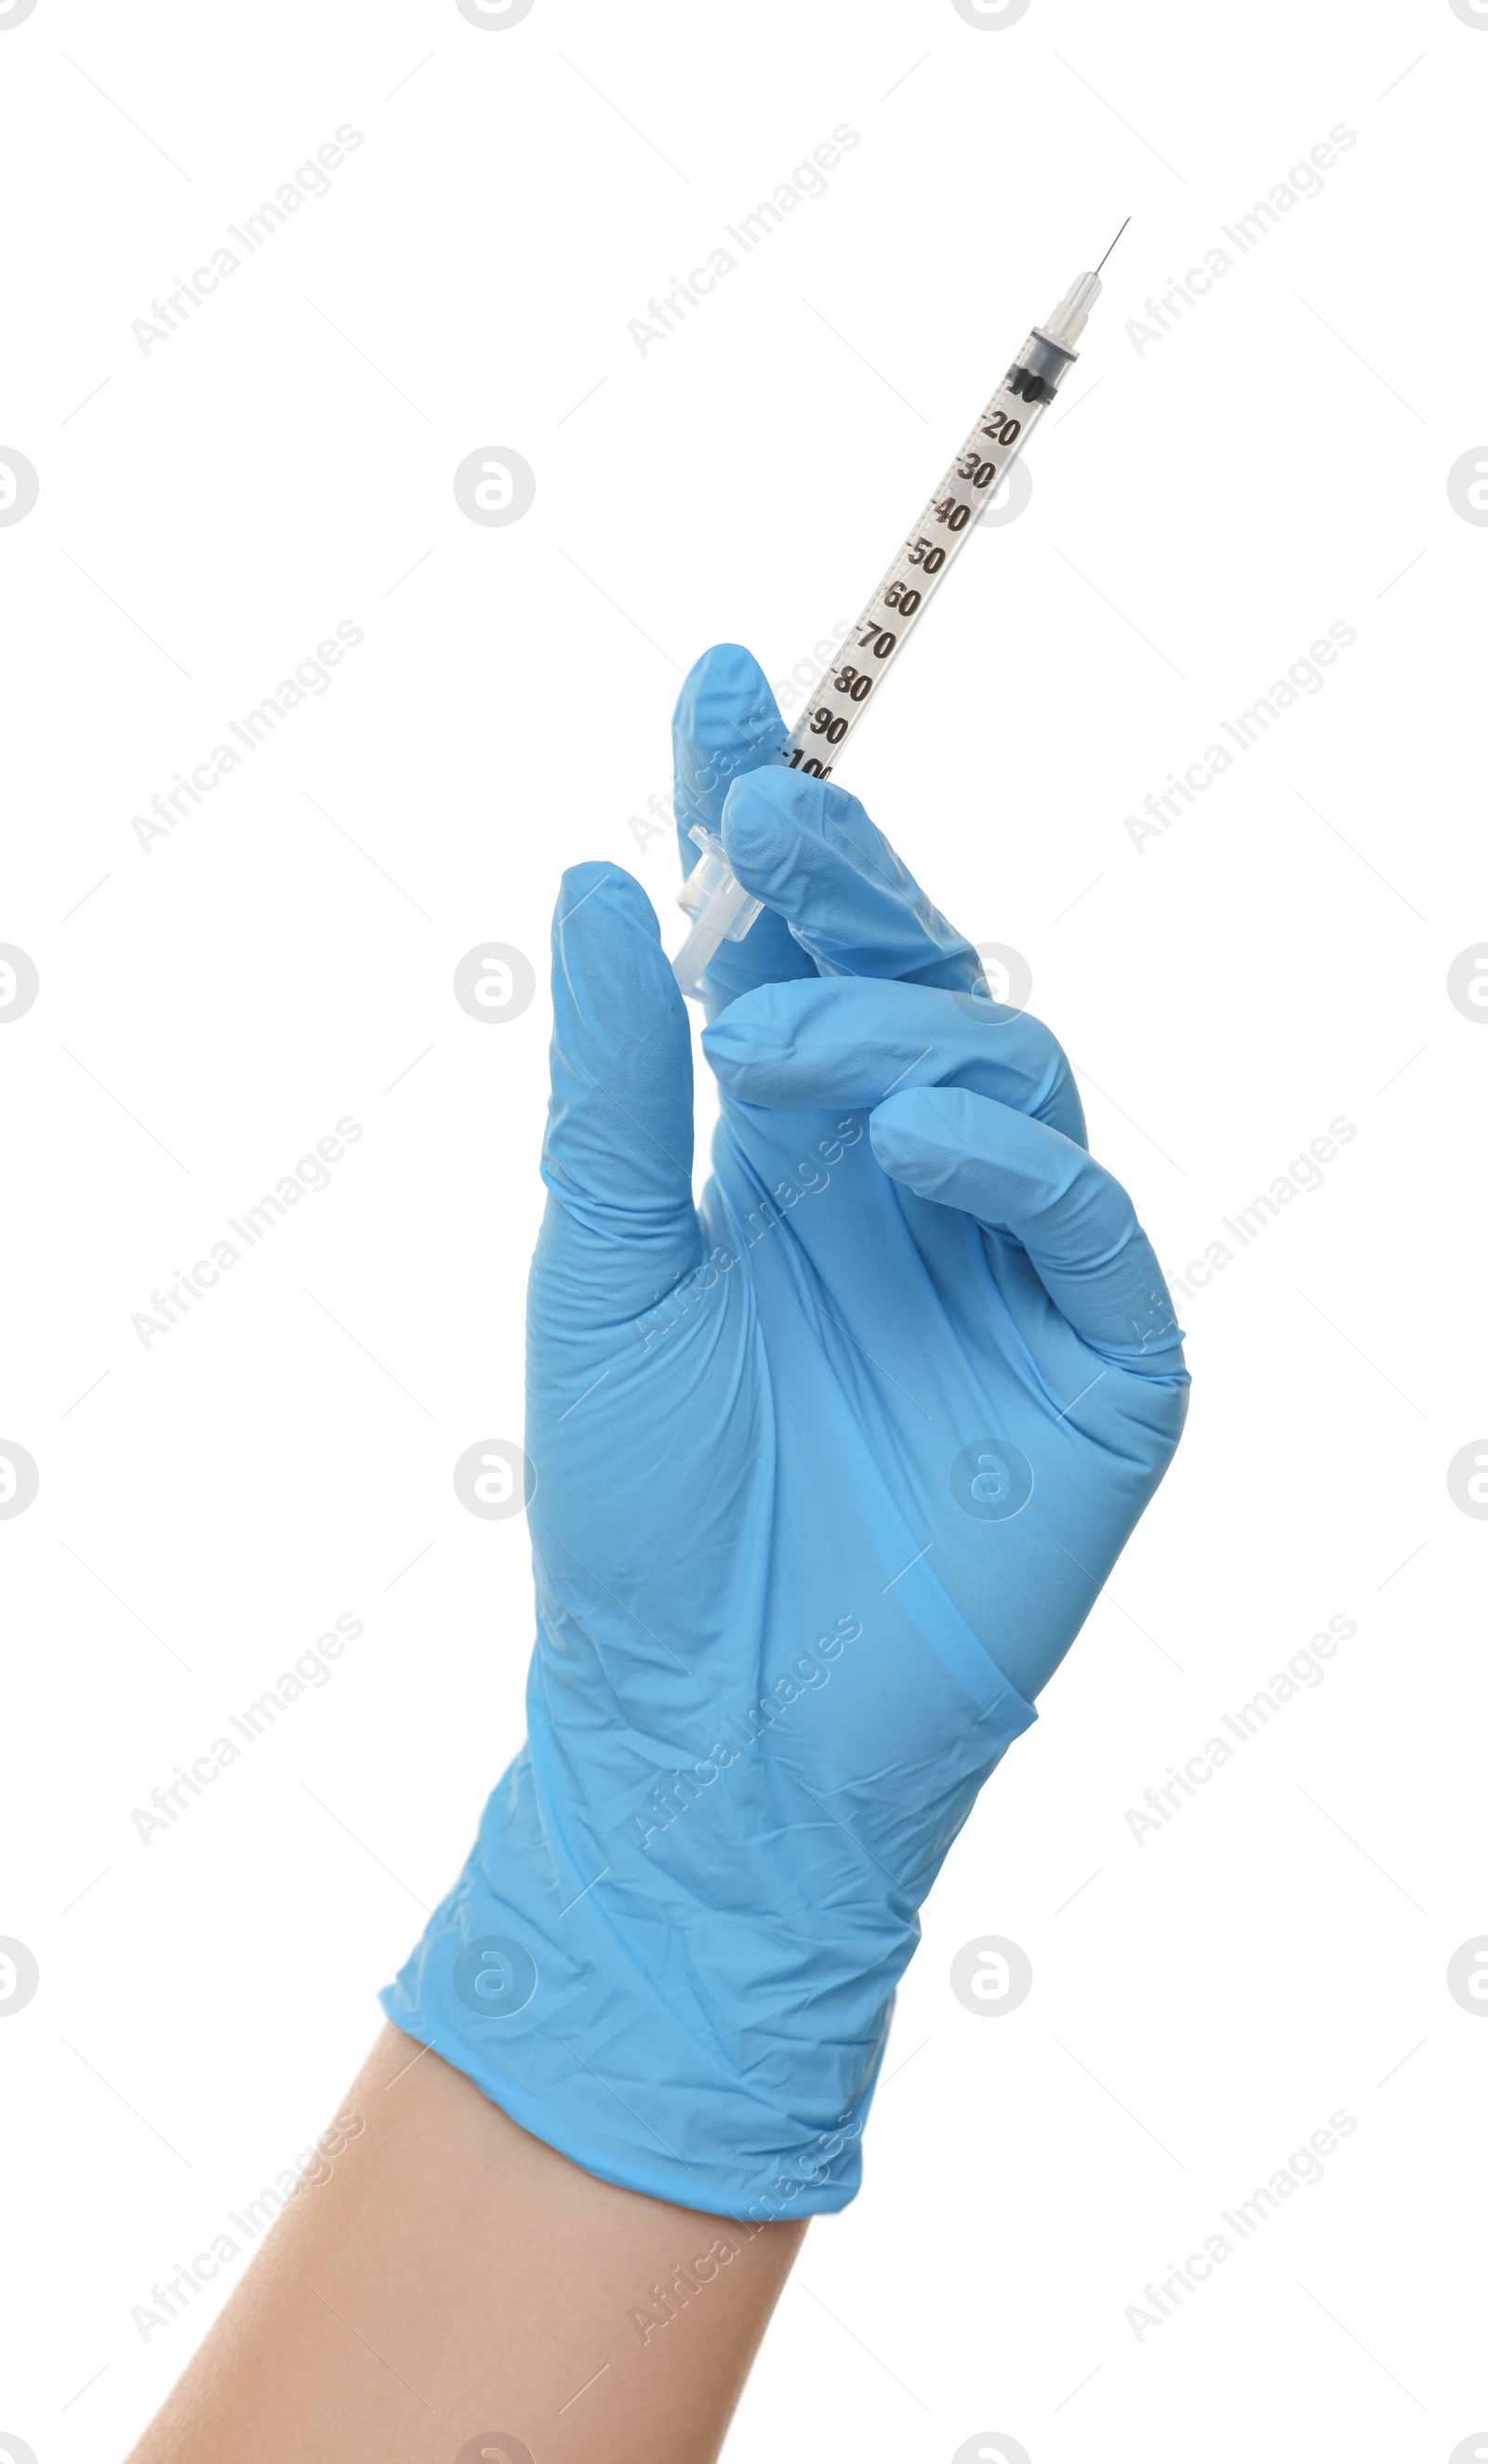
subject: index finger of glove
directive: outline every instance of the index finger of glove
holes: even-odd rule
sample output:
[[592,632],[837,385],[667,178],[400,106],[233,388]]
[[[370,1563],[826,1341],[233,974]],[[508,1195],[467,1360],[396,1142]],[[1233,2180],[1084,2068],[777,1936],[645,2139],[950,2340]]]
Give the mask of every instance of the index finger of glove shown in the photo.
[[889,978],[969,994],[983,984],[983,971],[976,949],[938,911],[855,797],[831,782],[778,765],[739,776],[726,794],[722,837],[739,879],[779,917],[821,975]]
[[[773,693],[753,654],[741,646],[727,643],[713,647],[697,661],[685,680],[674,714],[674,804],[683,876],[691,873],[700,854],[688,833],[698,824],[718,836],[728,792],[738,778],[772,763],[788,733]],[[740,942],[722,942],[707,971],[705,984],[710,1013],[761,983],[814,974],[812,962],[791,935],[787,924],[766,909]]]
[[894,1092],[914,1088],[963,1087],[1043,1121],[1081,1148],[1087,1141],[1080,1099],[1066,1057],[1051,1030],[1032,1016],[972,996],[916,985],[850,979],[777,984],[757,988],[704,1029],[702,1048],[722,1086],[749,1105],[784,1111],[874,1110]]

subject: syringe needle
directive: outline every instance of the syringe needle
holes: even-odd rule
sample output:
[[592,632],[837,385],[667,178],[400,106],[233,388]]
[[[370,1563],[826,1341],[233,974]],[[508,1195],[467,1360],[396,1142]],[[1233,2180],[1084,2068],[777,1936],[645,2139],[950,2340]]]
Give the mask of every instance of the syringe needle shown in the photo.
[[1120,238],[1128,225],[1132,217],[1128,215],[1095,270],[1097,274],[1100,272]]

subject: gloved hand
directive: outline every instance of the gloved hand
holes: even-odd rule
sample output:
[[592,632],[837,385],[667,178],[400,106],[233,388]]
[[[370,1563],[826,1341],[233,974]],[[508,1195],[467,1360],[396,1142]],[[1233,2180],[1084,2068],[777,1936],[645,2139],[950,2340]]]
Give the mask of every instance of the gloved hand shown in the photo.
[[766,761],[786,733],[754,660],[724,646],[692,671],[676,714],[679,824],[704,818],[766,912],[744,941],[720,950],[703,1045],[723,1091],[711,1183],[695,1210],[689,1025],[645,893],[616,866],[587,863],[565,874],[553,933],[552,1098],[542,1169],[550,1194],[529,1283],[528,1427],[538,1630],[527,1692],[529,1737],[491,1797],[474,1852],[384,2006],[533,2132],[600,2177],[693,2208],[755,2219],[840,2209],[859,2187],[859,2135],[923,1898],[978,1793],[1077,1631],[1178,1441],[1188,1382],[1167,1291],[1125,1193],[1087,1154],[1080,1103],[1063,1054],[1045,1026],[988,999],[974,950],[937,913],[849,793]]

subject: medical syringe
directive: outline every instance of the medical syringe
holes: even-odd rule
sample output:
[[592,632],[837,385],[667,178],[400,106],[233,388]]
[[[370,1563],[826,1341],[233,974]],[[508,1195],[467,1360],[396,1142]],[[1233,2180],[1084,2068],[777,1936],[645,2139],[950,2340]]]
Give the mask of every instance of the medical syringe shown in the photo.
[[[1101,288],[1099,273],[1111,252],[1109,248],[1095,272],[1079,274],[1043,325],[1033,329],[994,395],[987,405],[844,644],[844,657],[798,720],[775,760],[822,780],[832,776],[837,757],[910,637],[935,590],[1001,481],[1005,479],[1077,354],[1075,347]],[[688,832],[701,852],[679,895],[679,903],[695,921],[672,966],[681,992],[700,999],[703,975],[722,941],[742,941],[761,911],[761,903],[737,880],[721,838],[700,824]]]

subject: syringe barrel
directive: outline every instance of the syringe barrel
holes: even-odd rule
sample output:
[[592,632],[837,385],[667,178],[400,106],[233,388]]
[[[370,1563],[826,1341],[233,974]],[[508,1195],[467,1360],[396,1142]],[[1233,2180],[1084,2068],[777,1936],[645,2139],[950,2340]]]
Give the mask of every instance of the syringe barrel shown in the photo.
[[986,505],[996,495],[1077,353],[1056,335],[1081,332],[1099,280],[1090,274],[1077,277],[1044,327],[1033,329],[870,600],[843,648],[841,660],[817,689],[777,758],[786,764],[821,778],[831,777],[845,743],[913,630]]
[[[1077,355],[1075,347],[1101,288],[1098,274],[1078,275],[1042,327],[1033,328],[853,628],[837,664],[816,690],[775,759],[823,780],[831,775],[843,746],[988,502],[997,494]],[[704,859],[685,888],[681,902],[698,920],[674,966],[683,993],[699,996],[701,976],[722,939],[744,938],[760,908],[738,885],[722,844],[697,829],[690,834],[704,845]]]

